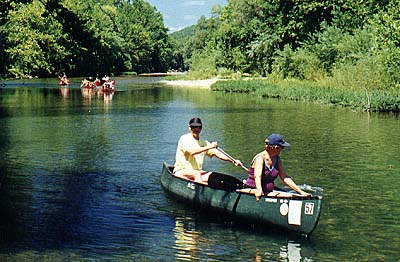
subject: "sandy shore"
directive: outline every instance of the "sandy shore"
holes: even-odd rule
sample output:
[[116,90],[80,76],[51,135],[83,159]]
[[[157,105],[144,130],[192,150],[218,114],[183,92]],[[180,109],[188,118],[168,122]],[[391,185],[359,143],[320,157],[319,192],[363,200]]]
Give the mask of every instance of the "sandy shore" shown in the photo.
[[214,83],[221,79],[214,78],[213,79],[199,80],[165,80],[159,81],[162,83],[166,85],[172,86],[183,87],[202,88],[209,89],[213,83]]

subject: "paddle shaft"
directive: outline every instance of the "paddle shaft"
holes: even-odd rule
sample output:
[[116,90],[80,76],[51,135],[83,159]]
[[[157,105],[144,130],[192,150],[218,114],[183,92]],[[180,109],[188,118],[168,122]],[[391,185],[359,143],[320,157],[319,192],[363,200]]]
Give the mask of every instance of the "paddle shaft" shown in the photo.
[[[234,162],[237,160],[235,159],[219,147],[216,147],[216,149],[222,153],[227,157],[233,162]],[[244,167],[246,166],[241,165],[242,168],[247,172],[249,171],[248,168]]]

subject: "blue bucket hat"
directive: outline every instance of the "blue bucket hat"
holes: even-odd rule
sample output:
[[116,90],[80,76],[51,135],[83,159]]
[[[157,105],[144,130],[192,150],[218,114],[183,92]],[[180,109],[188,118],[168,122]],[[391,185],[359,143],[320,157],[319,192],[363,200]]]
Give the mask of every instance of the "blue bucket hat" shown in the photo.
[[274,146],[289,147],[290,145],[289,143],[285,141],[283,136],[279,134],[273,133],[267,137],[266,141],[268,144],[269,145]]

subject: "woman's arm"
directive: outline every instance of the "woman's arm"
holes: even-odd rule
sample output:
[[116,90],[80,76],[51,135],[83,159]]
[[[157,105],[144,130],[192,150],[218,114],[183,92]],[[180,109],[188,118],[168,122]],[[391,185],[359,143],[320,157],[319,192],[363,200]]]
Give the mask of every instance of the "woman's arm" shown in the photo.
[[300,194],[306,196],[310,195],[309,193],[305,192],[296,185],[294,181],[290,177],[286,177],[283,181],[285,184]]
[[262,186],[261,182],[262,172],[263,172],[264,158],[260,155],[256,157],[254,163],[254,176],[256,187],[256,191],[255,195],[257,202],[263,194]]
[[292,178],[288,176],[285,172],[282,164],[279,158],[279,175],[284,184],[288,186],[295,191],[300,194],[306,196],[310,195],[309,193],[305,192],[297,186],[297,185],[292,179]]

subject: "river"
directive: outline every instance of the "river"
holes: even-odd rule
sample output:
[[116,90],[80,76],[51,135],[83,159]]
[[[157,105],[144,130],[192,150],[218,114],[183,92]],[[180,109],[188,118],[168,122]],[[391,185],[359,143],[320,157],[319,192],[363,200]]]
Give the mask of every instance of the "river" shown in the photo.
[[[204,89],[182,88],[161,85],[155,78],[126,77],[117,79],[118,92],[111,96],[89,96],[81,93],[78,79],[73,79],[68,89],[58,87],[57,80],[47,79],[2,82],[0,93],[0,261],[20,262],[33,261],[291,261],[398,261],[400,241],[399,150],[400,146],[399,115],[358,112],[331,106],[263,98],[242,94],[217,93]],[[165,194],[160,186],[159,180],[163,161],[173,164],[178,137],[188,131],[188,119],[198,115],[203,121],[202,137],[217,142],[227,152],[248,166],[253,155],[262,150],[265,137],[272,132],[282,133],[292,146],[282,152],[281,157],[287,172],[297,183],[323,188],[323,208],[319,223],[313,233],[308,237],[251,225],[236,225],[214,214],[183,205]],[[242,169],[216,159],[206,159],[205,168],[232,174],[240,178],[247,177]]]

